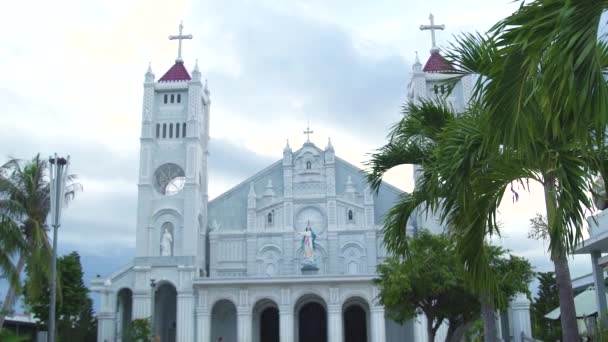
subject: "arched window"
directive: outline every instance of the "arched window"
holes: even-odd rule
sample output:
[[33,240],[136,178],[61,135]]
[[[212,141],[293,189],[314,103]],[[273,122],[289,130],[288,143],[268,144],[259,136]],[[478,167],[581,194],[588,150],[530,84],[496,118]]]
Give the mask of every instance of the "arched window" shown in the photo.
[[183,123],[182,126],[182,137],[184,137],[185,139],[186,135],[186,123]]
[[433,88],[435,94],[438,94],[438,86],[436,85],[434,85]]
[[348,221],[353,221],[353,211],[349,209],[348,212]]
[[164,104],[167,104],[168,102],[168,96],[166,93],[164,96]]
[[175,124],[176,130],[175,128],[176,138],[178,138],[180,137],[179,123],[177,123]]
[[306,164],[306,169],[311,169],[312,165],[313,164],[309,161],[307,161]]
[[170,96],[170,103],[174,103],[175,96],[176,95],[172,94]]
[[159,138],[160,136],[160,125],[158,122],[156,125],[156,138]]
[[445,86],[443,85],[442,84],[440,88],[441,90],[441,94],[444,94],[445,92]]
[[169,125],[169,138],[172,138],[173,136],[173,125],[171,122]]
[[177,103],[181,103],[181,94],[177,94]]
[[163,124],[163,128],[162,137],[165,138],[166,138],[166,130],[167,126],[166,128],[166,123]]
[[267,222],[268,226],[272,226],[273,222],[273,213],[271,212],[269,212],[267,216]]

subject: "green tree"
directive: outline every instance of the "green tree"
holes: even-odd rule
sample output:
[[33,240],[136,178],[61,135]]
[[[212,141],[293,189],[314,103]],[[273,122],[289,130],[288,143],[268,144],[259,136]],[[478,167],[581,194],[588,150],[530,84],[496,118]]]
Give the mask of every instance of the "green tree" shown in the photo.
[[[46,175],[48,167],[48,162],[37,155],[31,160],[27,161],[12,159],[0,167],[0,248],[0,269],[7,270],[11,280],[11,285],[6,295],[0,315],[0,329],[3,325],[5,317],[13,308],[16,294],[19,288],[19,278],[26,264],[38,270],[34,276],[42,276],[49,273],[48,261],[51,255],[51,249],[48,238],[46,221],[50,208],[50,186]],[[66,200],[73,198],[76,191],[80,189],[80,185],[73,182],[75,176],[69,174],[66,186]],[[33,281],[29,292],[39,292],[44,290],[38,285],[42,283]],[[6,255],[15,256],[17,260],[16,264],[12,264],[12,258],[6,259]]]
[[603,176],[604,188],[608,188],[606,148],[606,124],[608,120],[608,88],[605,77],[608,64],[608,49],[605,42],[600,41],[601,16],[608,7],[608,2],[601,1],[536,0],[522,4],[519,10],[497,24],[489,33],[491,44],[479,49],[477,44],[466,45],[471,41],[463,39],[465,46],[458,50],[457,60],[485,61],[477,89],[478,100],[487,111],[487,126],[496,128],[485,144],[493,149],[497,146],[518,151],[524,160],[540,162],[536,164],[537,178],[545,188],[551,256],[554,263],[560,296],[561,321],[565,341],[573,341],[578,339],[572,288],[567,263],[567,256],[582,238],[583,216],[589,205],[584,193],[590,180],[585,171],[591,168]]
[[[417,236],[410,239],[408,256],[404,258],[395,257],[389,258],[382,264],[378,266],[379,277],[376,281],[380,288],[380,300],[385,307],[389,316],[399,322],[414,318],[417,314],[424,313],[427,319],[427,331],[430,341],[434,341],[436,332],[442,323],[448,323],[448,333],[445,341],[460,341],[466,328],[478,318],[480,313],[480,302],[470,283],[470,279],[457,255],[453,241],[448,235],[434,235],[422,230]],[[490,267],[500,276],[497,300],[492,304],[502,310],[506,309],[508,300],[519,292],[528,293],[528,284],[533,276],[531,266],[525,259],[511,255],[507,255],[507,251],[497,246],[487,246],[490,257]]]
[[553,272],[538,272],[537,277],[539,284],[537,296],[531,307],[532,324],[534,335],[537,338],[544,341],[555,341],[561,339],[561,327],[559,322],[545,318],[545,315],[559,306],[559,296],[555,276]]
[[[61,295],[57,307],[57,318],[58,336],[61,341],[85,341],[87,335],[90,335],[94,322],[92,305],[92,301],[89,296],[89,290],[84,284],[82,267],[80,261],[80,256],[76,251],[61,257],[57,259],[58,279],[62,285],[60,289]],[[32,271],[28,265],[26,269],[27,277],[25,281],[24,302],[31,310],[35,317],[39,319],[41,324],[46,325],[48,322],[49,306],[50,298],[49,294],[50,285],[49,281],[50,277],[32,277]],[[43,281],[44,291],[32,294],[27,291],[31,288],[31,281]]]
[[411,241],[409,257],[403,259],[397,257],[389,258],[382,264],[378,266],[379,279],[375,281],[380,287],[380,301],[385,307],[389,316],[396,321],[402,323],[407,320],[414,318],[420,313],[424,313],[427,319],[427,332],[429,341],[434,341],[437,330],[445,322],[449,322],[448,342],[457,334],[461,337],[465,326],[476,319],[479,313],[479,304],[474,294],[468,289],[465,272],[455,254],[453,245],[447,236],[441,235],[434,235],[426,231],[422,231]]

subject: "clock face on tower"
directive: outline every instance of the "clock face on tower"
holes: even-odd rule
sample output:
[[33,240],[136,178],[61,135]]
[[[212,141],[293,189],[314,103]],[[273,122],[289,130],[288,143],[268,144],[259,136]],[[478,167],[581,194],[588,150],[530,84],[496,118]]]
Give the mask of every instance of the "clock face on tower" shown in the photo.
[[183,189],[185,182],[185,174],[182,168],[175,164],[171,163],[166,163],[157,168],[154,174],[154,185],[156,190],[161,194],[166,196],[170,196],[174,195],[178,193]]

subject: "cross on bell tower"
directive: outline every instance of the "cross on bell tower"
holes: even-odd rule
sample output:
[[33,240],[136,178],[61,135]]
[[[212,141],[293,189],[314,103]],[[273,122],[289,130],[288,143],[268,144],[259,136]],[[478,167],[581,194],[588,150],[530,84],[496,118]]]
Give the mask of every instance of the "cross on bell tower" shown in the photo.
[[439,25],[435,25],[434,20],[434,16],[432,13],[429,15],[430,25],[420,25],[420,30],[424,31],[425,30],[430,30],[431,32],[432,44],[431,53],[436,52],[440,51],[439,50],[436,45],[435,34],[435,30],[442,30],[446,29],[444,24]]
[[179,30],[179,34],[177,35],[171,35],[169,36],[169,40],[178,40],[178,56],[176,60],[176,63],[183,63],[183,60],[181,55],[182,47],[182,40],[187,39],[191,39],[194,37],[190,34],[186,35],[183,35],[183,22],[180,21]]

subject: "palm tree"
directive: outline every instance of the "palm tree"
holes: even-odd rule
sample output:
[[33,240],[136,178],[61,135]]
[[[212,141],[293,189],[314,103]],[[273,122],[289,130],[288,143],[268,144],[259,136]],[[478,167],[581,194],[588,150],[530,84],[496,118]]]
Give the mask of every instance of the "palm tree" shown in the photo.
[[[495,285],[487,267],[487,256],[482,244],[488,236],[500,233],[496,220],[497,210],[504,195],[510,192],[517,198],[516,183],[526,188],[528,180],[538,181],[545,188],[545,200],[550,230],[550,250],[560,288],[560,303],[565,341],[577,340],[578,336],[567,256],[581,239],[585,212],[591,205],[588,195],[592,171],[606,175],[605,122],[591,114],[588,121],[562,113],[555,113],[557,100],[568,111],[588,109],[585,102],[571,99],[578,89],[569,88],[570,94],[560,88],[563,96],[555,96],[556,83],[547,83],[548,78],[555,79],[555,68],[549,58],[559,59],[559,54],[539,53],[533,68],[522,73],[513,56],[528,60],[518,47],[506,44],[518,29],[523,30],[527,26],[521,20],[530,14],[526,7],[504,21],[517,26],[499,25],[493,36],[465,35],[459,38],[448,56],[463,75],[480,74],[468,113],[450,123],[437,137],[431,157],[424,160],[422,164],[424,171],[413,194],[404,198],[389,213],[385,226],[387,247],[393,251],[402,251],[408,247],[403,228],[416,208],[423,204],[434,210],[438,210],[458,243],[458,249],[480,290],[491,294]],[[596,93],[603,93],[606,87],[602,71],[608,60],[607,50],[603,44],[593,41],[591,62],[596,62],[597,70],[587,66],[587,75],[600,74],[602,79],[593,78],[584,86],[576,76],[567,86],[580,85],[582,90],[588,90],[599,116],[605,116],[607,95],[599,99]],[[399,156],[385,147],[372,157],[372,165],[379,163],[370,176],[371,184],[378,184],[387,167],[399,165],[400,161],[395,158],[387,161],[386,157]],[[560,2],[548,0],[533,2],[540,9],[545,2],[555,5]],[[542,38],[550,44],[560,39]],[[530,47],[519,40],[519,47]],[[392,140],[388,145],[399,146]],[[571,125],[581,126],[576,131]]]
[[[51,254],[51,249],[48,238],[46,221],[50,208],[50,185],[46,174],[48,167],[47,161],[36,155],[31,161],[24,161],[17,159],[12,159],[0,167],[0,214],[3,219],[2,228],[10,233],[11,238],[0,237],[0,244],[8,245],[11,256],[17,255],[17,262],[14,266],[8,259],[9,264],[4,264],[0,254],[0,265],[10,270],[10,275],[14,278],[5,298],[0,316],[0,329],[3,325],[6,313],[12,309],[19,286],[19,278],[26,264],[33,270],[32,274],[41,277],[49,272],[48,264]],[[76,191],[80,189],[80,185],[72,182],[76,176],[68,176],[68,183],[66,187],[66,200],[71,199]],[[37,294],[44,289],[34,287],[38,284],[44,284],[44,282],[32,282],[35,286],[27,290]]]
[[606,143],[606,125],[608,121],[608,86],[605,78],[608,65],[608,47],[600,38],[601,15],[608,7],[608,1],[596,1],[536,0],[521,7],[517,12],[498,23],[491,31],[491,48],[479,50],[471,40],[461,40],[453,60],[463,66],[467,64],[466,58],[477,55],[471,51],[491,51],[492,59],[487,59],[489,63],[476,71],[485,76],[476,89],[477,99],[488,112],[486,116],[488,127],[500,127],[485,143],[493,148],[500,146],[518,151],[526,159],[536,160],[537,179],[544,187],[549,229],[551,258],[554,262],[560,296],[561,322],[565,341],[578,340],[572,288],[567,261],[567,256],[582,239],[583,215],[590,206],[585,193],[589,171],[603,175],[604,187],[608,189]]

